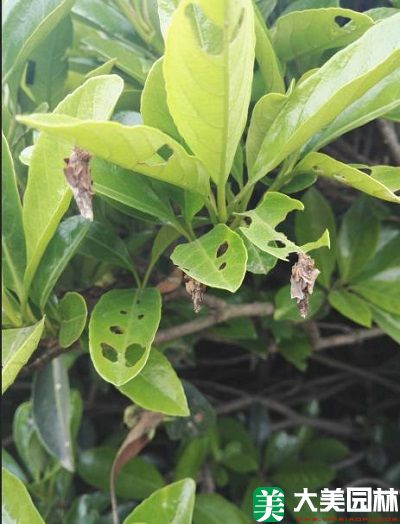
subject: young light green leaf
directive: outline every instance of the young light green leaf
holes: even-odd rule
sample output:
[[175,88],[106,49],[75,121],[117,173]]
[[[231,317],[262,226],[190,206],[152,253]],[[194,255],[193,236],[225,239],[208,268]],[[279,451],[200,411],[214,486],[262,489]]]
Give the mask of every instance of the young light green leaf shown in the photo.
[[93,310],[89,326],[89,336],[90,352],[93,364],[98,372],[105,380],[118,386],[126,383],[140,373],[147,361],[152,343],[159,324],[161,311],[161,301],[159,293],[156,289],[149,288],[141,290],[132,289],[114,290],[104,293]]
[[67,371],[62,359],[58,358],[53,360],[37,372],[34,378],[32,388],[32,408],[33,416],[38,435],[42,443],[48,452],[58,460],[63,467],[69,471],[74,471],[74,462],[70,423],[70,391]]
[[25,242],[22,220],[22,211],[20,199],[18,191],[12,156],[5,136],[2,133],[2,243],[3,282],[5,286],[16,293],[21,301],[23,293],[23,277],[26,263]]
[[296,214],[295,219],[295,228],[296,240],[300,243],[304,243],[320,235],[327,229],[330,237],[330,251],[326,248],[321,248],[312,255],[320,272],[318,280],[324,287],[329,287],[330,279],[332,273],[335,266],[336,240],[336,225],[334,216],[331,207],[319,191],[315,188],[310,188],[305,194],[302,200],[305,207],[304,212]]
[[42,41],[58,23],[70,10],[75,0],[43,0],[40,5],[40,9],[33,3],[29,0],[10,0],[4,3],[3,12],[3,41],[5,45],[3,51],[3,82],[5,82],[16,69],[21,66],[30,54]]
[[2,330],[2,395],[14,381],[20,370],[27,362],[39,343],[44,327],[44,322],[45,318],[43,316],[42,320],[32,326],[21,328]]
[[[311,55],[315,58],[320,56],[324,51],[344,47],[358,38],[373,24],[373,20],[367,15],[352,10],[332,7],[323,9],[308,9],[301,11],[294,11],[279,17],[275,25],[271,30],[271,38],[277,54],[282,61],[287,62],[300,59],[307,55]],[[342,20],[346,21],[343,26]]]
[[45,114],[33,114],[28,116],[18,117],[19,121],[48,133],[56,137],[75,142],[82,148],[99,157],[123,167],[154,178],[206,196],[208,192],[208,178],[202,164],[194,157],[189,155],[180,144],[167,135],[157,129],[141,125],[131,126],[125,126],[116,122],[97,122],[70,117],[65,115]]
[[[299,201],[291,198],[281,193],[271,192],[267,192],[262,201],[255,209],[239,214],[246,217],[251,221],[249,225],[240,227],[241,233],[251,242],[261,250],[274,256],[282,260],[287,260],[288,255],[293,252],[307,252],[320,247],[329,246],[329,232],[325,231],[318,240],[311,242],[299,247],[287,238],[285,234],[277,231],[276,226],[284,220],[289,212],[296,210],[303,210],[305,206]],[[283,247],[277,247],[276,242],[282,243]]]
[[32,500],[23,482],[18,478],[2,467],[2,519],[5,524],[46,524],[33,504]]
[[193,517],[193,524],[218,524],[222,523],[237,524],[249,524],[250,520],[240,509],[217,493],[199,494],[196,499]]
[[[72,193],[65,179],[63,171],[65,158],[69,156],[75,141],[69,143],[44,134],[39,137],[34,149],[29,170],[27,187],[24,195],[23,210],[23,220],[26,239],[28,265],[25,274],[24,281],[25,293],[28,293],[32,279],[42,256],[61,219],[68,207],[71,199]],[[122,78],[114,75],[96,77],[88,80],[60,103],[55,110],[55,114],[67,114],[97,120],[108,119],[123,88]]]
[[149,357],[144,367],[137,376],[125,384],[119,387],[118,390],[129,398],[136,404],[145,409],[173,416],[188,416],[189,412],[185,395],[182,385],[168,359],[161,353],[153,348],[150,352]]
[[345,290],[341,289],[342,290],[332,290],[327,297],[332,307],[344,316],[363,326],[371,327],[372,317],[371,311],[367,303],[356,295]]
[[182,0],[174,13],[166,37],[166,49],[164,59],[164,74],[166,85],[168,105],[174,121],[182,137],[197,157],[202,160],[214,181],[220,185],[225,183],[232,166],[238,143],[246,123],[248,105],[250,101],[255,46],[254,25],[254,12],[251,0],[246,0],[211,2],[207,0],[199,0],[195,3],[190,0]]
[[66,348],[72,345],[81,335],[85,326],[87,317],[87,308],[85,300],[78,292],[67,292],[60,302],[58,308],[61,320],[59,335],[59,342],[61,347]]
[[167,96],[163,71],[163,58],[159,58],[153,65],[148,75],[142,92],[141,103],[141,112],[144,124],[150,126],[157,128],[164,132],[179,142],[183,141],[176,127],[169,110],[167,103]]
[[267,274],[270,270],[274,268],[278,260],[277,258],[272,255],[261,250],[257,247],[250,241],[244,236],[244,242],[248,255],[246,270],[252,273],[257,274]]
[[[133,524],[137,523],[156,524],[160,522],[172,522],[175,524],[191,524],[195,497],[195,493],[196,483],[191,479],[187,478],[171,484],[158,490],[136,507],[130,515],[125,519],[123,524]],[[154,507],[158,508],[156,513]]]
[[320,176],[325,176],[355,188],[374,197],[391,202],[400,203],[400,197],[395,194],[392,190],[385,186],[382,182],[355,168],[334,159],[322,153],[312,152],[307,155],[295,168],[295,173],[312,172]]
[[51,239],[41,260],[34,279],[31,292],[32,298],[39,307],[43,310],[47,302],[51,292],[68,263],[76,252],[80,243],[81,243],[89,228],[90,222],[79,215],[68,218],[62,222]]
[[373,166],[369,167],[365,166],[365,170],[369,173],[371,177],[379,182],[393,192],[397,192],[400,191],[400,167],[384,166]]
[[243,242],[239,235],[223,224],[219,224],[206,234],[192,242],[186,244],[182,244],[176,247],[171,256],[171,260],[188,275],[198,281],[207,286],[228,290],[234,292],[239,288],[244,278],[246,270],[247,256],[247,252]]
[[400,14],[389,18],[370,28],[360,38],[337,53],[320,68],[296,86],[266,135],[249,179],[254,183],[275,167],[292,152],[299,148],[315,133],[331,122],[339,114],[373,86],[396,69],[400,54],[400,34],[397,30]]

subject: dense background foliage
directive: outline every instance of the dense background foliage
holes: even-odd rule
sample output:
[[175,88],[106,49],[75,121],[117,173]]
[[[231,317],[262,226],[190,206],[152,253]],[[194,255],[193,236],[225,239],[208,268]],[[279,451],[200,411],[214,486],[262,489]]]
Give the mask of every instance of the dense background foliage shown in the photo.
[[[11,522],[62,524],[147,523],[205,524],[251,522],[251,491],[258,486],[279,485],[287,490],[287,523],[294,519],[292,493],[299,489],[359,485],[400,487],[400,353],[400,234],[399,229],[400,145],[399,138],[400,70],[399,1],[257,0],[255,10],[249,0],[157,0],[6,0],[3,4],[3,320],[3,512]],[[290,296],[291,269],[299,253],[310,253],[320,273],[304,320]],[[113,517],[110,488],[116,493]],[[318,514],[320,523],[334,514]]]

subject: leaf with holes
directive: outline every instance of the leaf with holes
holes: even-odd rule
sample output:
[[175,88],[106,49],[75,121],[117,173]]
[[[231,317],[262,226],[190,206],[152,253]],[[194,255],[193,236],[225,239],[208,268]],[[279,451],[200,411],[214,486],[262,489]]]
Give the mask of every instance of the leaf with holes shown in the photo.
[[130,169],[153,178],[199,193],[205,196],[208,194],[208,178],[203,166],[200,161],[186,152],[183,147],[170,137],[157,129],[141,125],[131,126],[126,126],[116,122],[97,122],[70,117],[65,115],[47,114],[31,114],[33,115],[17,117],[19,121],[31,127],[37,128],[56,137],[75,142],[79,146],[94,155],[114,163],[124,168]]
[[150,288],[141,290],[133,289],[113,290],[103,294],[93,311],[89,326],[89,342],[91,358],[98,373],[107,381],[117,386],[123,385],[140,373],[147,361],[152,343],[159,324],[161,312],[161,301],[159,292],[155,289]]
[[182,244],[176,247],[171,256],[172,261],[188,275],[198,281],[207,286],[228,290],[234,292],[239,288],[244,278],[246,270],[247,256],[247,252],[243,242],[239,235],[223,224],[219,224],[213,228],[210,232],[192,242],[186,244]]
[[214,181],[219,185],[224,184],[229,174],[240,138],[246,123],[248,106],[250,101],[255,48],[254,21],[254,12],[251,0],[246,0],[211,2],[207,0],[182,0],[173,15],[166,37],[164,63],[164,72],[168,105],[174,121],[180,133],[195,155],[202,160]]
[[332,158],[322,153],[312,152],[307,155],[295,168],[294,174],[298,174],[304,172],[313,172],[317,175],[327,177],[350,186],[376,198],[391,202],[400,203],[400,196],[398,196],[388,187],[383,182],[376,178],[374,178],[360,170]]
[[[291,198],[281,193],[271,192],[267,192],[262,201],[255,209],[240,214],[250,221],[250,225],[240,227],[241,233],[251,242],[257,247],[263,251],[268,253],[281,260],[287,260],[288,255],[293,252],[307,252],[320,247],[330,246],[328,229],[323,233],[318,240],[306,244],[300,247],[288,239],[284,233],[279,232],[274,228],[285,219],[288,213],[294,210],[303,210],[305,206],[299,201]],[[284,245],[280,247],[276,245],[277,242]]]
[[71,346],[81,335],[86,323],[87,313],[87,308],[85,300],[78,292],[67,292],[59,303],[59,311],[61,319],[59,338],[60,346],[64,348]]
[[185,395],[182,385],[168,359],[161,353],[153,348],[151,351],[145,366],[137,376],[119,388],[121,392],[142,408],[172,416],[188,416],[189,412]]

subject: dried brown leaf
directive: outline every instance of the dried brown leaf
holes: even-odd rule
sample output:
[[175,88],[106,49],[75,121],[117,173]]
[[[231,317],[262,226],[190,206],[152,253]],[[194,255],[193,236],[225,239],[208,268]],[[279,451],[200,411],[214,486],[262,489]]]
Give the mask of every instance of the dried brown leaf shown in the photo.
[[89,163],[91,156],[88,152],[76,147],[74,147],[70,157],[63,159],[66,165],[64,169],[64,174],[73,194],[75,201],[82,216],[88,220],[93,221],[92,196],[92,183],[90,174]]
[[315,266],[314,260],[306,254],[299,252],[298,255],[298,261],[292,266],[291,283],[291,298],[296,299],[298,308],[301,316],[305,319],[308,313],[309,297],[313,292],[315,282],[320,272]]
[[193,307],[194,312],[197,313],[201,310],[203,302],[204,295],[206,291],[206,286],[203,284],[185,274],[184,280],[185,278],[185,286],[186,290],[190,295],[192,299]]

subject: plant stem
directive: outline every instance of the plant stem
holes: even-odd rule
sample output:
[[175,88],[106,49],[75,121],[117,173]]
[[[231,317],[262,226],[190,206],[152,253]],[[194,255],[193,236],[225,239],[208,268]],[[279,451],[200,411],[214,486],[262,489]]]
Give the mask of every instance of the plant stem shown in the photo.
[[228,216],[227,212],[226,199],[226,187],[224,182],[218,185],[217,192],[217,199],[218,215],[219,221],[224,224],[227,220]]

